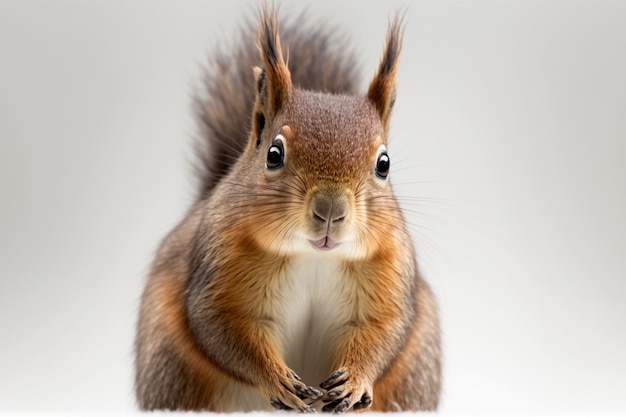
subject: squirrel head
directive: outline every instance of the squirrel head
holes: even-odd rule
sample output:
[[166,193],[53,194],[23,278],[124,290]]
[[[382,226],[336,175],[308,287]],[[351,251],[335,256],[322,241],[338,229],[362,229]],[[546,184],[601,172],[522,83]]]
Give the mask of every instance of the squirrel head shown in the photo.
[[354,259],[370,254],[389,239],[398,228],[403,228],[401,216],[389,184],[390,159],[386,149],[390,118],[395,99],[396,79],[401,42],[402,22],[397,16],[390,25],[382,60],[365,96],[351,96],[301,90],[293,85],[288,67],[283,57],[275,14],[263,8],[258,43],[263,68],[254,68],[256,93],[249,144],[244,155],[254,176],[250,181],[263,189],[255,193],[258,216],[254,230],[255,240],[267,249],[283,253],[318,251]]

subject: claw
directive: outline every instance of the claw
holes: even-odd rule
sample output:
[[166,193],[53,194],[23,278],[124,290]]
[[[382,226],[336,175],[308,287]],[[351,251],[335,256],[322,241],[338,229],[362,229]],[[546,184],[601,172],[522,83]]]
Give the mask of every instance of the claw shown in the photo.
[[329,391],[326,393],[326,397],[330,398],[331,401],[334,397],[336,397],[340,396],[343,392],[343,390],[339,390],[335,389],[336,390]]
[[293,409],[285,405],[282,401],[277,400],[273,400],[269,402],[273,407],[279,410],[284,410],[288,411]]
[[372,404],[372,399],[369,395],[364,395],[361,399],[360,401],[355,404],[354,403],[353,409],[356,410],[367,408]]
[[322,408],[322,411],[326,412],[333,411],[341,401],[341,399],[330,402]]
[[335,413],[341,413],[345,412],[348,408],[350,404],[349,401],[349,399],[344,399],[344,400],[340,402],[338,406],[332,411]]
[[324,394],[320,391],[312,387],[311,387],[304,385],[296,385],[295,387],[297,395],[306,398],[317,399],[323,396]]
[[334,382],[334,381],[345,373],[346,372],[342,370],[334,372],[329,378],[328,378],[320,384],[320,388],[326,389],[330,387]]

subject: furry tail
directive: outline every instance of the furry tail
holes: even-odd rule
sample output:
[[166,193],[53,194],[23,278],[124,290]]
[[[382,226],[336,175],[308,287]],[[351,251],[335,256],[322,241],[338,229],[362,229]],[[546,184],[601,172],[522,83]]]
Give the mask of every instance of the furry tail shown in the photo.
[[[261,65],[256,39],[257,33],[254,23],[241,31],[234,45],[214,52],[206,69],[204,79],[204,89],[194,97],[195,111],[199,127],[199,136],[196,142],[196,154],[198,158],[196,169],[199,182],[199,200],[208,197],[215,186],[228,171],[242,152],[247,142],[252,119],[251,115],[255,96],[255,86],[252,68]],[[347,43],[341,36],[342,31],[323,22],[307,21],[304,13],[292,20],[281,22],[280,35],[294,85],[303,89],[336,93],[356,94],[360,80],[356,67],[356,57]]]

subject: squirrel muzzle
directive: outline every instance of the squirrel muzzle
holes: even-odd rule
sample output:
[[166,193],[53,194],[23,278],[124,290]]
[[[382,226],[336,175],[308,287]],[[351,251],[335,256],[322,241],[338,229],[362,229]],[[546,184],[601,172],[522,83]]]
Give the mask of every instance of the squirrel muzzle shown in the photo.
[[310,241],[314,247],[323,251],[334,249],[337,245],[347,222],[350,218],[350,203],[347,193],[335,189],[321,188],[313,192],[309,205],[309,218],[310,228],[314,237]]

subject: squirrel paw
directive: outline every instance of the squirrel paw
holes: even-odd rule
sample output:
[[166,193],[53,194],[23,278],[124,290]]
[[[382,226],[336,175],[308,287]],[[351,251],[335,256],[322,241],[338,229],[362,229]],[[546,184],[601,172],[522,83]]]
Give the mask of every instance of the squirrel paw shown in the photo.
[[357,410],[362,410],[370,407],[372,403],[372,385],[361,378],[358,378],[346,368],[342,368],[335,372],[326,380],[319,385],[328,392],[320,399],[326,404],[321,411],[331,411],[335,413],[341,413],[350,409]]
[[309,405],[324,395],[321,391],[313,387],[308,386],[301,382],[300,377],[292,371],[287,369],[284,375],[279,376],[274,388],[269,390],[270,404],[275,408],[281,410],[295,410],[301,412],[317,412],[314,408]]

